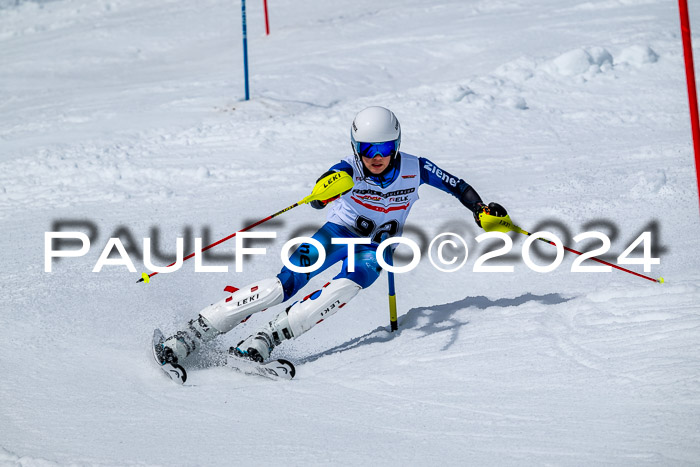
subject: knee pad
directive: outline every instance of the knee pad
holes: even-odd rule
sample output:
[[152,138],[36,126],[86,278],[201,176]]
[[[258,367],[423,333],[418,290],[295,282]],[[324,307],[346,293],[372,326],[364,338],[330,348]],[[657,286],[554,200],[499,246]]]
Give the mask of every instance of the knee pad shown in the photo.
[[358,284],[348,279],[343,278],[336,279],[325,285],[322,289],[318,290],[306,297],[302,300],[293,304],[287,311],[289,327],[294,338],[295,338],[307,331],[327,317],[335,313],[357,294],[361,288]]

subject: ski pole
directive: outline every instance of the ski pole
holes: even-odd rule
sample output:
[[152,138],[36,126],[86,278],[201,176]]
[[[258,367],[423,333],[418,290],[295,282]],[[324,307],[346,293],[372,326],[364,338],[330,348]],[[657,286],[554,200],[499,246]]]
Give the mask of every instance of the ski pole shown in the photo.
[[[396,297],[395,288],[394,273],[387,270],[388,286],[389,307],[390,317],[390,326],[392,332],[398,330]],[[393,266],[393,249],[390,247],[385,250],[384,255],[385,262],[390,266]],[[382,241],[386,238],[384,235]]]
[[[250,225],[201,249],[201,253],[210,249],[236,236],[238,233],[247,231],[259,225],[300,205],[308,203],[315,200],[324,201],[334,198],[343,194],[350,190],[353,186],[353,182],[352,177],[345,172],[339,171],[324,177],[317,182],[311,194],[296,203]],[[137,283],[144,282],[148,283],[152,277],[159,273],[153,271],[150,275],[144,272]],[[195,256],[198,252],[194,252],[183,258],[183,262]],[[176,264],[176,261],[165,267],[170,267]]]
[[[509,216],[499,217],[484,213],[479,213],[481,224],[485,231],[500,231],[506,233],[510,231],[518,232],[527,236],[531,236],[532,234],[513,224]],[[605,265],[653,282],[660,283],[664,283],[664,278],[655,279],[650,277],[594,257],[588,258],[589,259]],[[579,255],[583,255],[583,253],[563,245],[563,250]],[[557,245],[553,242],[543,238],[536,238],[539,240],[552,245]]]

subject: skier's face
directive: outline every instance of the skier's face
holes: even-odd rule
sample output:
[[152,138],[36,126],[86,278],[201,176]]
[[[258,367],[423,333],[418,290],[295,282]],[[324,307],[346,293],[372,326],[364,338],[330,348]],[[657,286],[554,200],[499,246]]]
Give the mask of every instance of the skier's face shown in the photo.
[[387,168],[391,161],[391,157],[383,157],[378,154],[372,158],[366,157],[362,157],[363,163],[368,170],[373,174],[379,174],[383,172]]

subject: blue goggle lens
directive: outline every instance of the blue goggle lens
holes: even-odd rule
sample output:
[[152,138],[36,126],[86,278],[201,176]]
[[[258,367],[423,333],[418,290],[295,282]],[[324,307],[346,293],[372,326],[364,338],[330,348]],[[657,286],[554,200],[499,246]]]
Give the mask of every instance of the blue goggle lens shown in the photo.
[[358,154],[363,157],[373,158],[377,155],[384,157],[389,157],[396,154],[397,145],[397,141],[386,141],[388,142],[370,143],[366,143],[362,142],[356,143],[356,149]]

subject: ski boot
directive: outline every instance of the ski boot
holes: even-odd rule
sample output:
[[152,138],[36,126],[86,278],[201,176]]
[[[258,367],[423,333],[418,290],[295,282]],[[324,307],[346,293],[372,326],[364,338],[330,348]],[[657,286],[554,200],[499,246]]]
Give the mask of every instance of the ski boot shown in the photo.
[[259,362],[268,361],[271,351],[284,340],[293,339],[298,337],[329,316],[333,315],[358,293],[361,288],[358,284],[347,278],[340,278],[328,283],[302,300],[294,303],[257,333],[242,341],[233,349],[232,353],[237,356]]
[[181,330],[172,336],[164,340],[162,351],[160,352],[161,364],[168,363],[177,363],[193,352],[201,345],[209,341],[221,333],[210,325],[207,319],[200,315],[197,319],[189,321],[185,330]]
[[237,346],[232,348],[231,351],[235,356],[262,363],[269,359],[270,354],[274,348],[284,340],[293,338],[288,320],[288,312],[291,307],[281,313],[258,332],[239,342]]

